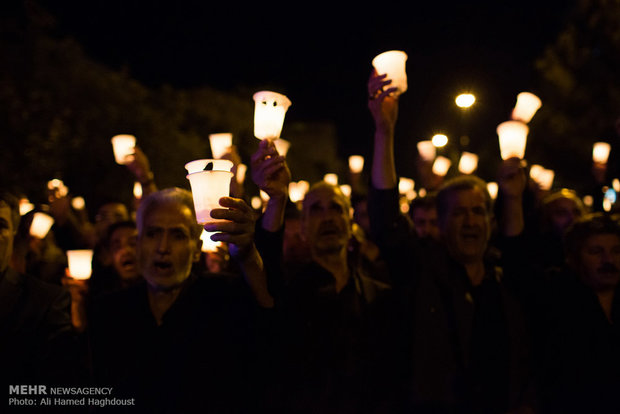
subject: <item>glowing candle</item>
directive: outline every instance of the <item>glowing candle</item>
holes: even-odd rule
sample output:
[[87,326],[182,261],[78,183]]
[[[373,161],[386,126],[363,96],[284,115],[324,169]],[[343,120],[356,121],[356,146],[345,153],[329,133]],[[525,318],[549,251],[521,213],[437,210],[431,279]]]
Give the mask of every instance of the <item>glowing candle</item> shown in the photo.
[[513,121],[506,121],[498,125],[496,132],[498,133],[501,158],[505,160],[515,156],[523,160],[526,146],[527,136],[529,128],[524,122],[512,120]]
[[44,239],[53,225],[54,221],[53,217],[45,213],[41,212],[34,212],[33,219],[30,227],[29,234],[40,239]]
[[69,276],[75,279],[83,280],[84,279],[89,279],[92,273],[92,264],[93,250],[83,249],[85,250],[67,250],[66,253],[68,261]]
[[291,101],[284,95],[270,91],[262,91],[254,93],[253,97],[255,102],[254,123],[254,134],[257,139],[271,139],[279,138],[281,133],[286,112],[291,105]]
[[232,145],[232,139],[233,137],[231,133],[218,133],[216,134],[210,134],[209,137],[210,145],[213,158],[218,159],[227,153]]
[[133,155],[135,152],[136,137],[131,135],[122,134],[114,136],[111,140],[113,147],[114,154],[116,162],[122,165],[130,163],[133,159]]
[[211,209],[220,208],[219,199],[230,195],[230,184],[233,174],[231,171],[211,170],[189,173],[186,178],[189,180],[193,197],[196,214],[197,222],[204,225],[208,223],[226,221],[221,219],[215,219],[211,217]]
[[397,87],[398,89],[396,93],[398,95],[402,94],[408,89],[406,69],[407,54],[403,51],[397,50],[389,50],[378,55],[372,60],[372,64],[379,75],[387,74],[387,79],[389,79],[393,82],[387,87]]

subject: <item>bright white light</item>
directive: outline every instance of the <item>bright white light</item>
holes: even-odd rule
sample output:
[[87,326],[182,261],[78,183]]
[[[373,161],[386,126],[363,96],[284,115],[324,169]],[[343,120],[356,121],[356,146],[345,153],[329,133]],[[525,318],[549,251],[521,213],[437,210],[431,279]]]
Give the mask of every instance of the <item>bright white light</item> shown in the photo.
[[466,94],[461,94],[456,97],[455,101],[457,106],[461,108],[467,108],[471,107],[474,103],[476,99],[474,95],[469,93],[464,93]]
[[442,134],[436,134],[432,137],[432,141],[431,139],[433,145],[438,148],[443,147],[448,143],[448,138],[446,135]]

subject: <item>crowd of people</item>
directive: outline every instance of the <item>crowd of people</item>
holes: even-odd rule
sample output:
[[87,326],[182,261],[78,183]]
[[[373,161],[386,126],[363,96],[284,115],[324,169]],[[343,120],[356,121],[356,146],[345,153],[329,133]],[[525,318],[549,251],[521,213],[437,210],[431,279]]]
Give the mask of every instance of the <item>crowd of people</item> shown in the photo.
[[[522,159],[503,159],[497,173],[498,195],[492,199],[485,181],[472,173],[447,179],[403,209],[394,155],[399,98],[389,79],[373,70],[368,82],[368,107],[375,125],[372,163],[367,191],[347,196],[339,186],[322,181],[312,184],[300,203],[290,201],[291,172],[285,156],[279,154],[272,140],[262,140],[250,163],[252,181],[269,197],[260,209],[252,208],[237,187],[210,214],[221,221],[198,225],[191,192],[181,188],[158,188],[146,155],[138,148],[129,168],[143,185],[144,195],[133,207],[111,199],[98,206],[93,223],[74,211],[65,195],[50,194],[50,213],[57,220],[45,240],[33,239],[28,231],[32,215],[19,216],[18,196],[7,189],[0,191],[0,322],[4,387],[20,385],[111,387],[112,406],[35,407],[42,412],[247,413],[309,413],[360,414],[397,413],[448,414],[481,413],[620,413],[620,218],[617,210],[597,211],[585,206],[576,192],[566,188],[543,194],[533,189]],[[93,249],[92,277],[79,281],[66,273],[66,252],[75,245]],[[221,245],[216,252],[203,251],[201,236],[204,229]]]

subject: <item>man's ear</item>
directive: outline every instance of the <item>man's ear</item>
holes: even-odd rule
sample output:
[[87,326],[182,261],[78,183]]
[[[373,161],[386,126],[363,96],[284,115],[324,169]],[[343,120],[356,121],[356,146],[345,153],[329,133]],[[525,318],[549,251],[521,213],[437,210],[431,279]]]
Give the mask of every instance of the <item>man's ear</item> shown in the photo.
[[196,242],[196,249],[193,254],[192,261],[195,263],[199,261],[200,260],[202,251],[201,250],[203,242],[202,239],[197,239]]

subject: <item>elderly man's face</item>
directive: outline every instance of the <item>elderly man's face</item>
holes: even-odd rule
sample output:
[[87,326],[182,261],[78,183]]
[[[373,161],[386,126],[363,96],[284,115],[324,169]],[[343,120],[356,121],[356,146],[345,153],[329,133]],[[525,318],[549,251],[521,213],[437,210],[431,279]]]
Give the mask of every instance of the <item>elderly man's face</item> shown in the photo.
[[13,240],[15,232],[13,225],[10,207],[0,200],[0,272],[3,272],[8,267],[13,249]]
[[614,234],[602,234],[598,235],[593,235],[587,238],[579,253],[578,263],[580,276],[585,284],[589,286],[596,291],[611,289],[615,288],[620,281],[620,238]]
[[487,209],[485,196],[482,190],[478,188],[454,191],[448,201],[449,205],[446,211],[446,217],[442,218],[441,229],[442,236],[453,258],[463,264],[482,259],[484,255],[490,235],[490,213]]
[[195,224],[195,219],[191,211],[187,206],[174,202],[169,202],[152,208],[144,218],[138,238],[138,260],[141,273],[153,290],[168,290],[180,286],[182,282],[186,280],[190,273],[193,263],[200,259],[200,241],[199,237],[192,235],[192,229]]
[[315,189],[306,195],[304,202],[302,221],[302,233],[304,238],[312,250],[316,252],[337,252],[346,247],[351,236],[351,219],[348,207],[343,195],[328,187]]

